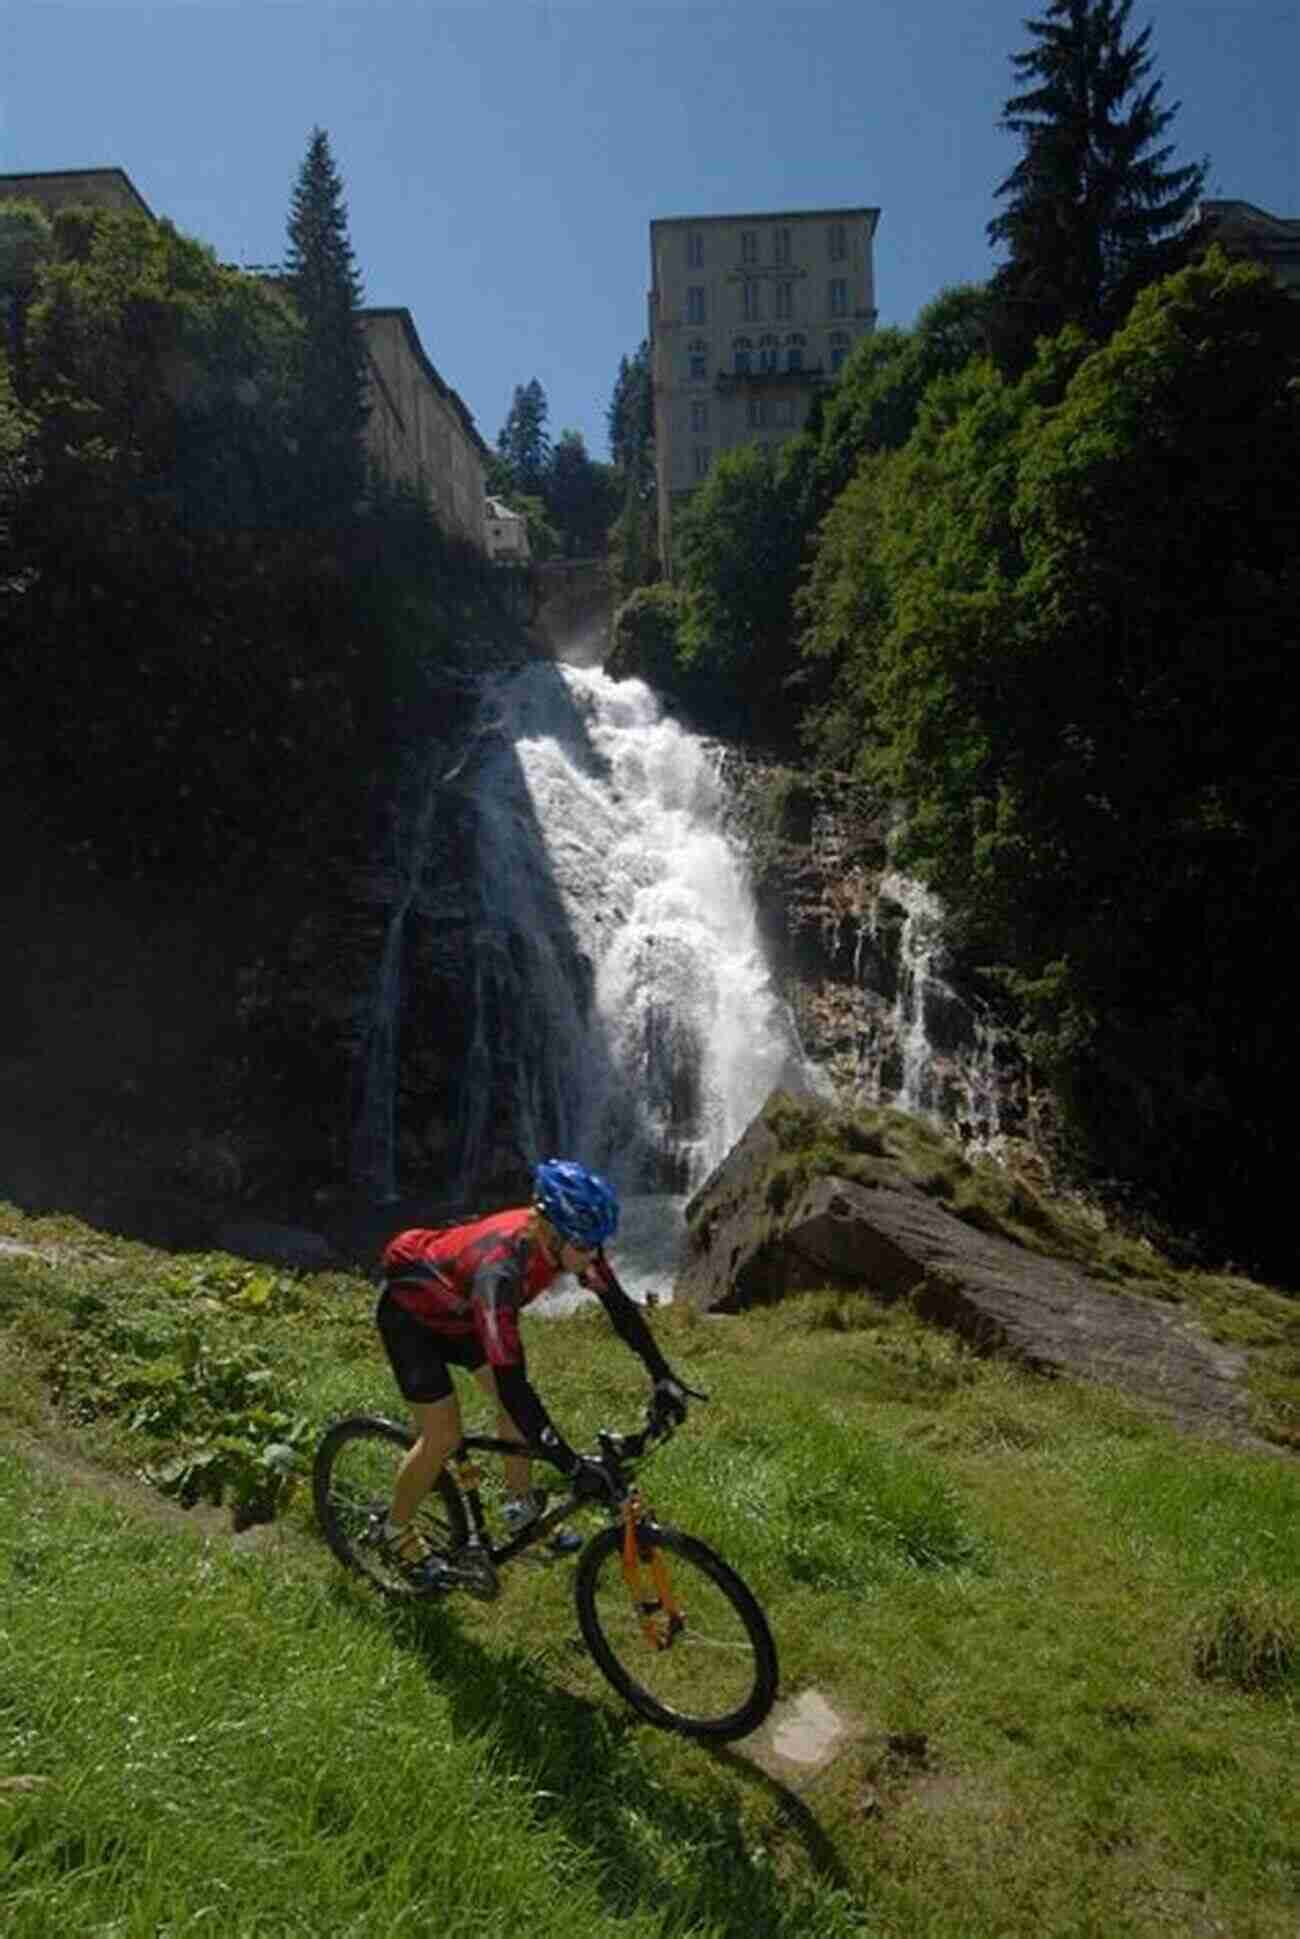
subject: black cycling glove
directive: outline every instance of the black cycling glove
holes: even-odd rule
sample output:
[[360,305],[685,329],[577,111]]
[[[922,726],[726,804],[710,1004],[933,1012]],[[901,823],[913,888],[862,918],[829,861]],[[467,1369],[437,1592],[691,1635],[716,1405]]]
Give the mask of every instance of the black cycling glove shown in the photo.
[[652,1409],[656,1416],[679,1427],[686,1420],[688,1411],[687,1391],[677,1379],[669,1374],[658,1378],[654,1381]]

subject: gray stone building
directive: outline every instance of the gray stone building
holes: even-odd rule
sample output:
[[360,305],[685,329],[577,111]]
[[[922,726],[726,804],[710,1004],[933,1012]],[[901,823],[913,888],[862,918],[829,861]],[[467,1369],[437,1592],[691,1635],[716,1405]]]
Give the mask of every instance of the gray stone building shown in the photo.
[[775,448],[804,425],[815,390],[832,382],[856,341],[874,328],[876,313],[873,243],[880,210],[862,207],[655,219],[650,226],[649,334],[653,377],[660,546],[665,570],[671,574],[672,512],[708,474],[720,453],[751,441]]
[[62,170],[0,175],[0,200],[17,200],[34,203],[49,215],[66,206],[83,206],[144,215],[153,220],[153,213],[124,170],[115,167],[79,170]]
[[1197,204],[1187,229],[1193,244],[1220,245],[1228,254],[1248,258],[1271,270],[1283,287],[1300,296],[1300,218],[1277,216],[1241,200],[1206,200]]
[[[442,377],[425,352],[409,309],[377,306],[361,312],[367,350],[370,410],[364,435],[368,462],[392,481],[425,487],[442,528],[486,551],[485,475],[490,454],[466,405]],[[0,175],[0,200],[32,201],[51,215],[64,206],[85,206],[155,217],[124,170],[117,167]],[[278,269],[250,271],[277,279]]]

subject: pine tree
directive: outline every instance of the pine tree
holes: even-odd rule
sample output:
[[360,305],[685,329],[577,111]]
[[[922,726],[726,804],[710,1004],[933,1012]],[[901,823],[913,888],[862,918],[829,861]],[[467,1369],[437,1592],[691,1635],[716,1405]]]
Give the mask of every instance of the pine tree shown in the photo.
[[1024,90],[1007,101],[999,125],[1022,143],[1021,160],[995,193],[1009,204],[987,227],[991,243],[1009,245],[1010,258],[994,279],[993,339],[998,362],[1015,375],[1032,361],[1034,341],[1073,321],[1098,338],[1118,327],[1138,290],[1175,265],[1170,242],[1203,190],[1205,164],[1169,168],[1172,145],[1157,146],[1178,110],[1158,106],[1162,82],[1149,82],[1151,27],[1125,41],[1132,0],[1050,0],[1044,15],[1025,23],[1036,44],[1011,59]]
[[497,449],[508,470],[514,491],[527,496],[541,496],[544,492],[552,445],[546,429],[549,408],[545,390],[535,376],[528,384],[515,386],[511,408],[498,436]]
[[653,396],[648,340],[643,340],[633,359],[622,356],[613,393],[607,411],[608,438],[613,461],[627,479],[639,488],[653,485],[654,428],[653,423]]
[[545,498],[549,516],[559,535],[564,556],[571,558],[590,558],[606,554],[609,533],[621,503],[621,482],[614,467],[593,461],[588,454],[580,431],[566,428],[553,447],[546,477]]
[[364,430],[367,416],[368,360],[361,315],[362,287],[351,246],[342,186],[324,130],[314,128],[293,194],[288,225],[287,286],[305,326],[300,365],[301,392],[299,452],[304,493],[310,521],[331,524],[349,515],[365,484]]
[[622,357],[606,417],[610,449],[622,488],[622,506],[612,534],[617,588],[625,596],[657,577],[659,569],[657,531],[653,386],[648,340],[643,340],[633,358]]

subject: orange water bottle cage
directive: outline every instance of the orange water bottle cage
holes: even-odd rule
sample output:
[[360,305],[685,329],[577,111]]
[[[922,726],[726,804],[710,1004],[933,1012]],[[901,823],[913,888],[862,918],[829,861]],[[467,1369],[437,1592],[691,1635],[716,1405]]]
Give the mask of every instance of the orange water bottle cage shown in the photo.
[[634,1490],[624,1504],[624,1536],[622,1552],[622,1572],[632,1601],[640,1617],[642,1630],[648,1645],[657,1650],[667,1649],[684,1626],[684,1617],[673,1599],[667,1566],[657,1545],[649,1547],[649,1565],[655,1595],[647,1596],[638,1536],[643,1510],[640,1495]]

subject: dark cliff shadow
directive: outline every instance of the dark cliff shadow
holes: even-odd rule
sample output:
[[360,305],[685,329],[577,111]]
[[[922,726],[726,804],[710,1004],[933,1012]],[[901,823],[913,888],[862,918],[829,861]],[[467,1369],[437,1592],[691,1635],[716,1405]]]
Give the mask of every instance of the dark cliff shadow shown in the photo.
[[609,1088],[613,1062],[593,1015],[597,966],[573,926],[514,736],[555,740],[578,773],[603,787],[611,774],[556,664],[539,660],[517,675],[501,711],[494,715],[489,691],[467,746],[441,780],[434,817],[453,830],[450,855],[434,856],[409,903],[402,941],[399,1041],[393,1119],[398,1206],[351,1207],[350,1224],[370,1241],[384,1220],[395,1230],[408,1200],[434,1223],[517,1200],[527,1191],[534,1162],[550,1154],[595,1158],[578,1148],[583,1101]]

